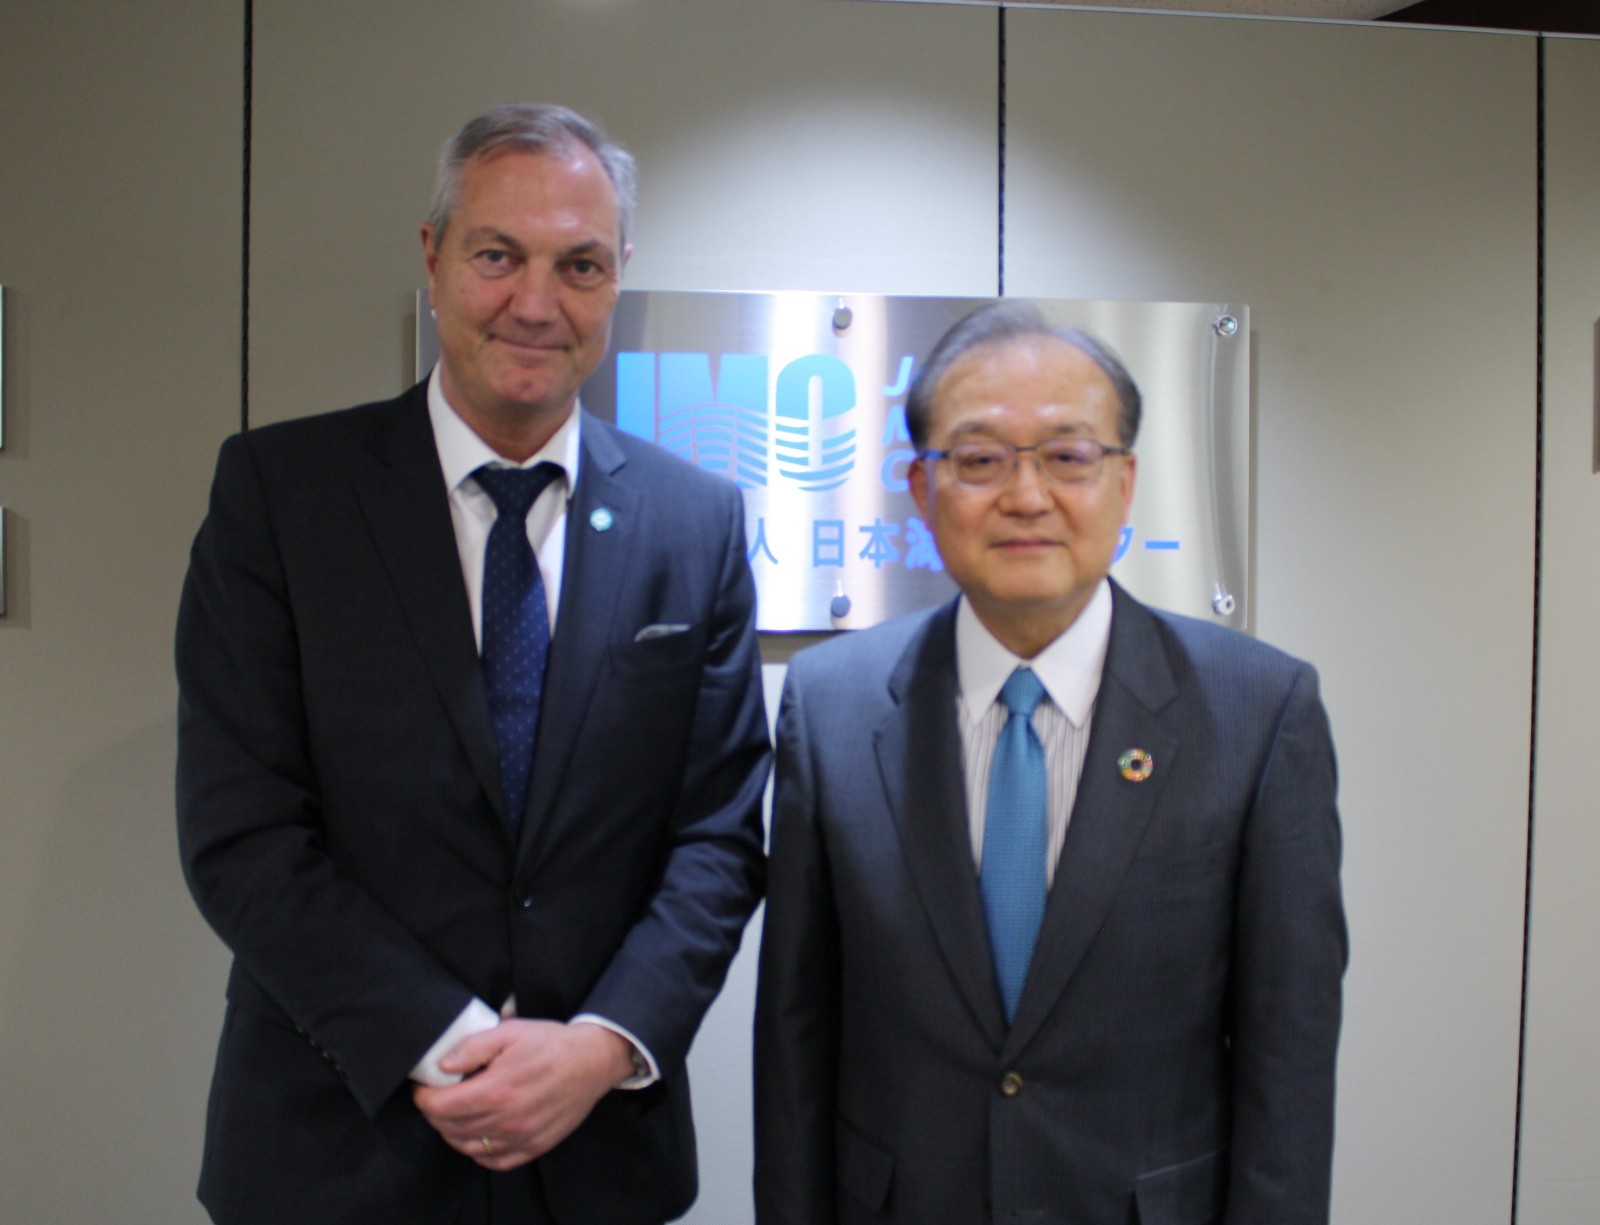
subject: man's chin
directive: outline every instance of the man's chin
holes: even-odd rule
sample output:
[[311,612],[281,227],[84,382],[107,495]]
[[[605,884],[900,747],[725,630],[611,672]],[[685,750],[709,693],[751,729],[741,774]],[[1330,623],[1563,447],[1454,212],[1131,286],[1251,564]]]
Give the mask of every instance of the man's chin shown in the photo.
[[513,381],[497,389],[496,398],[506,412],[538,416],[563,413],[569,410],[577,399],[577,388],[565,382],[557,383],[539,379],[539,381]]
[[1016,616],[1049,618],[1061,616],[1071,621],[1086,602],[1093,589],[1084,590],[1057,582],[1022,582],[995,586],[988,595],[990,605]]

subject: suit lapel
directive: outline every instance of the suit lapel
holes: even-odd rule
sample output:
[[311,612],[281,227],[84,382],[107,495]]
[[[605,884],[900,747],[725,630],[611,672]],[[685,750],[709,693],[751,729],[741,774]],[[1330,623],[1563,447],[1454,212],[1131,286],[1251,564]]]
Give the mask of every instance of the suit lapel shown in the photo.
[[497,752],[443,476],[427,412],[425,384],[418,384],[389,410],[377,415],[355,478],[358,499],[417,648],[476,773],[500,814],[505,815]]
[[875,745],[885,793],[911,876],[940,949],[959,990],[986,1035],[998,1048],[1005,1032],[971,848],[956,703],[958,692],[954,653],[955,602],[935,612],[906,649],[889,683],[896,707],[877,730]]
[[[1024,1049],[1062,994],[1102,924],[1158,805],[1181,741],[1159,721],[1160,713],[1178,694],[1152,615],[1113,583],[1114,610],[1107,656],[1078,790],[1031,968],[1005,1048],[1006,1059]],[[1117,760],[1130,748],[1143,748],[1155,761],[1154,773],[1142,783],[1123,778]]]
[[620,589],[629,571],[629,559],[640,538],[640,496],[623,475],[625,456],[602,422],[587,415],[582,422],[579,474],[568,511],[559,613],[550,651],[522,847],[523,851],[546,832],[548,819],[605,664]]

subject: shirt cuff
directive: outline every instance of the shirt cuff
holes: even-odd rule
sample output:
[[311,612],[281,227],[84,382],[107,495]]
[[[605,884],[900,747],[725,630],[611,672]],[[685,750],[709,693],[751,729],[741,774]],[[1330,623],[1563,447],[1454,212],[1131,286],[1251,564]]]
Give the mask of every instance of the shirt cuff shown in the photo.
[[595,1014],[583,1013],[572,1017],[570,1023],[586,1022],[602,1027],[616,1034],[628,1042],[634,1055],[635,1068],[639,1069],[642,1060],[643,1068],[613,1087],[623,1090],[636,1090],[645,1088],[660,1080],[660,1070],[654,1056],[644,1044],[623,1026]]
[[459,1043],[472,1035],[495,1028],[501,1022],[501,1015],[480,999],[474,998],[428,1050],[410,1072],[410,1079],[422,1084],[437,1087],[459,1083],[463,1078],[458,1074],[445,1073],[439,1069],[438,1062]]

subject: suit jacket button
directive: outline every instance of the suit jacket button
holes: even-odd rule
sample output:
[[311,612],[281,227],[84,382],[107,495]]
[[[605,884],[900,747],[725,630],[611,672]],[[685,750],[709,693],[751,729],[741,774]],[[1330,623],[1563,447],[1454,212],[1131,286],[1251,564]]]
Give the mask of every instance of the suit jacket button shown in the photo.
[[525,895],[519,899],[519,906],[524,910],[533,908],[533,897],[530,895]]
[[1002,1094],[1008,1098],[1017,1097],[1023,1090],[1023,1078],[1017,1073],[1012,1071],[1007,1073],[1002,1077],[999,1088]]

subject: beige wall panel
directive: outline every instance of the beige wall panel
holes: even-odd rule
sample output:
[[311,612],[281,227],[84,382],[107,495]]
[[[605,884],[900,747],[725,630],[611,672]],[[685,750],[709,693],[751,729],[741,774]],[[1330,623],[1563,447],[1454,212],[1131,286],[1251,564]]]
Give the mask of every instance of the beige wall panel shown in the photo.
[[6,285],[5,448],[0,454],[0,501],[9,511],[7,618],[0,619],[0,1068],[0,1221],[78,1225],[202,1221],[194,1196],[204,1098],[221,1012],[222,950],[196,918],[179,875],[173,827],[174,684],[170,659],[173,619],[190,539],[200,519],[216,445],[238,419],[239,185],[242,20],[240,7],[150,0],[137,5],[70,0],[7,6],[0,43],[0,281]]
[[1340,754],[1352,955],[1342,1051],[1334,1210],[1339,1225],[1503,1225],[1510,1212],[1516,1098],[1529,754],[1535,463],[1535,41],[1525,36],[1164,16],[1014,9],[1008,17],[1007,292],[1017,295],[1243,301],[1251,306],[1255,368],[1255,617],[1258,634],[1319,664]]
[[1596,475],[1600,418],[1600,44],[1597,40],[1553,39],[1546,42],[1546,266],[1543,496],[1539,694],[1525,1072],[1517,1225],[1568,1225],[1600,1219],[1600,960],[1596,956],[1600,895],[1595,883],[1600,864],[1600,761],[1596,693],[1600,691],[1600,475]]
[[386,5],[381,15],[304,0],[269,0],[256,6],[251,366],[252,421],[282,419],[394,393],[409,382],[411,301],[424,279],[416,230],[426,208],[437,146],[468,115],[507,97],[560,101],[595,115],[641,158],[641,208],[629,288],[689,290],[829,289],[930,294],[983,294],[996,286],[995,12],[950,6],[846,4],[835,0],[672,0],[671,4],[553,0],[415,1]]

